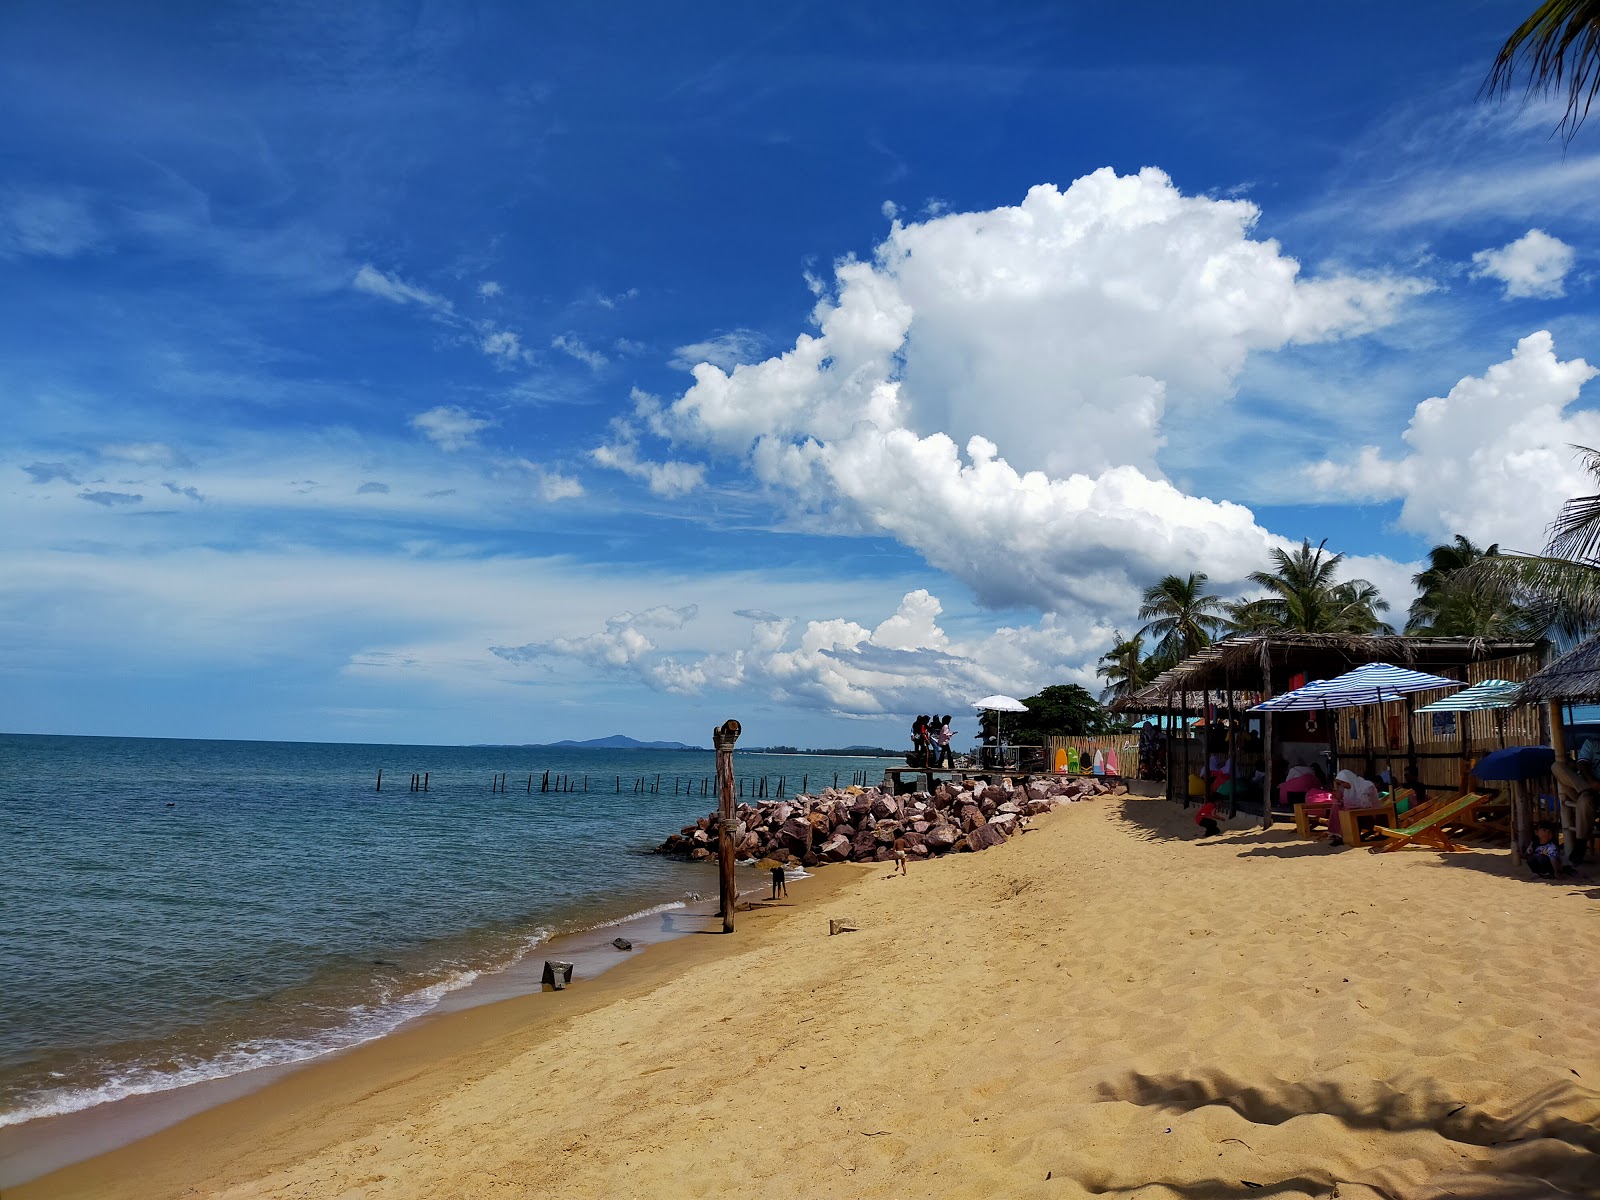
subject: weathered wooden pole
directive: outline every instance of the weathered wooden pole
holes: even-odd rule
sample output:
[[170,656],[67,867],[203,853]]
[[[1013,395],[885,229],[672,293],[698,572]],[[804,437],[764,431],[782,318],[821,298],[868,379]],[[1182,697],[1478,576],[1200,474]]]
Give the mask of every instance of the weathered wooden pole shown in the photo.
[[[1263,742],[1264,774],[1262,786],[1262,829],[1269,829],[1272,824],[1272,801],[1274,797],[1274,771],[1276,759],[1274,743],[1273,715],[1270,711],[1263,715]],[[1262,666],[1262,700],[1271,699],[1271,663],[1270,652],[1268,648]]]
[[376,791],[381,793],[382,779],[383,772],[381,767],[378,771],[377,776]]
[[713,731],[716,768],[719,792],[719,895],[724,934],[734,930],[734,910],[736,901],[734,827],[734,790],[733,751],[742,728],[738,720],[730,719]]
[[429,791],[429,779],[431,772],[425,772],[423,778],[423,791]]

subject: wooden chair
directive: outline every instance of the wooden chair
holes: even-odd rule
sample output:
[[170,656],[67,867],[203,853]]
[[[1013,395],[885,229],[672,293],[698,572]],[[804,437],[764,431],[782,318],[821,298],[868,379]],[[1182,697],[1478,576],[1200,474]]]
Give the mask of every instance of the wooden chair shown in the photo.
[[1370,848],[1372,853],[1383,853],[1414,846],[1444,851],[1462,850],[1464,846],[1450,839],[1445,832],[1445,826],[1470,826],[1475,820],[1474,814],[1479,807],[1495,798],[1474,792],[1468,792],[1459,796],[1423,806],[1418,816],[1402,829],[1380,826],[1375,830],[1383,840]]
[[1364,829],[1385,829],[1397,823],[1396,806],[1392,799],[1387,802],[1364,808],[1342,808],[1339,815],[1340,823],[1340,833],[1347,845],[1354,845],[1361,841]]

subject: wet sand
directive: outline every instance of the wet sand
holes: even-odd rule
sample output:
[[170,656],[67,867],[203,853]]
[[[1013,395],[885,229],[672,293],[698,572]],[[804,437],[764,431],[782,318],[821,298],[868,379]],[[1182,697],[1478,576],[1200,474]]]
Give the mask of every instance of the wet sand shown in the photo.
[[[1367,854],[1243,828],[1199,844],[1187,814],[1164,800],[1070,805],[1003,847],[914,866],[908,878],[890,878],[887,867],[832,867],[794,887],[791,905],[742,914],[736,936],[682,937],[567,993],[521,998],[449,1015],[305,1069],[145,1140],[11,1190],[6,1199],[153,1197],[735,1196],[1286,1197],[1600,1196],[1600,888],[1592,881],[1540,884],[1517,876],[1504,852]],[[861,931],[829,938],[829,916],[855,915]]]

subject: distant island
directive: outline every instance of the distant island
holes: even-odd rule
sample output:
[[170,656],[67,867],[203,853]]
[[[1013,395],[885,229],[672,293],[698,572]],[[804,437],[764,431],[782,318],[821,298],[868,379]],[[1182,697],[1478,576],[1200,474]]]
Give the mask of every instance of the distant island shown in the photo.
[[600,738],[579,741],[570,739],[546,744],[536,748],[624,749],[659,750],[705,750],[705,747],[697,747],[674,741],[641,741],[625,735],[616,734]]

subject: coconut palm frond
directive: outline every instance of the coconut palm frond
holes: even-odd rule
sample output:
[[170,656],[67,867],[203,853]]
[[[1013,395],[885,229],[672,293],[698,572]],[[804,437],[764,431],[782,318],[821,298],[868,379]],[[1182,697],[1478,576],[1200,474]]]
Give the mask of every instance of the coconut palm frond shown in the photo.
[[[1563,506],[1549,530],[1548,554],[1576,560],[1600,561],[1600,494],[1570,498]],[[1573,445],[1572,449],[1578,452],[1580,464],[1600,485],[1600,451],[1588,447]]]
[[1583,637],[1600,628],[1600,563],[1547,555],[1504,553],[1484,559],[1461,572],[1457,578],[1466,596],[1483,601],[1515,601],[1524,609],[1524,627],[1531,630],[1551,630],[1569,637]]
[[1479,94],[1502,99],[1511,93],[1518,70],[1526,64],[1528,75],[1523,97],[1565,92],[1566,110],[1556,129],[1568,143],[1585,119],[1600,87],[1600,0],[1545,0],[1510,36],[1499,51]]

